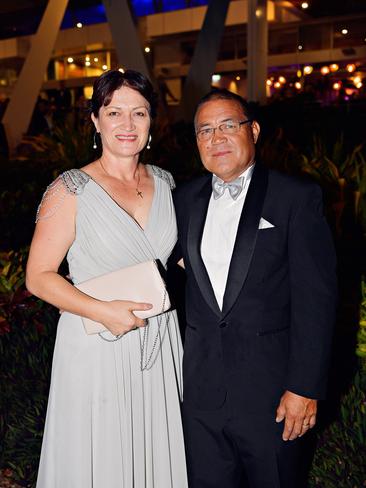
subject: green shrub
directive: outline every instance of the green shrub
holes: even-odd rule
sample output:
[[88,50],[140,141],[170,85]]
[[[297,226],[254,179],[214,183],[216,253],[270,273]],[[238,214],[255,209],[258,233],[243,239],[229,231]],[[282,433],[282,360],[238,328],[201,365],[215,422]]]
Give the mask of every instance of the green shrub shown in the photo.
[[91,123],[82,121],[76,125],[70,121],[64,121],[63,123],[56,124],[51,135],[43,135],[28,137],[24,140],[24,150],[30,158],[36,159],[40,166],[49,166],[50,164],[56,166],[59,172],[72,168],[78,168],[86,164],[99,156],[99,151],[93,150],[93,136],[95,130]]
[[359,328],[357,336],[357,344],[356,353],[360,358],[361,363],[364,370],[366,371],[366,280],[364,276],[361,281],[361,300],[360,313]]
[[366,486],[366,374],[361,368],[356,374],[352,385],[341,401],[338,418],[329,425],[324,431],[319,434],[315,454],[310,472],[309,483],[309,488],[360,488]]
[[361,299],[359,317],[359,329],[357,335],[356,353],[359,358],[359,367],[351,386],[341,399],[339,411],[335,420],[319,433],[318,440],[309,479],[309,488],[332,488],[336,486],[340,488],[360,488],[366,486],[366,283],[364,277],[361,281]]

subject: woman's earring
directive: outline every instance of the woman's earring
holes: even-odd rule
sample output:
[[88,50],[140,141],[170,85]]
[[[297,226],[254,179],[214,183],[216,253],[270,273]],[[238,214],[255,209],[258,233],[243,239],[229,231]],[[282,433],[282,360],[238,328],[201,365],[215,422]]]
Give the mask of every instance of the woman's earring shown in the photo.
[[93,149],[97,149],[96,135],[98,134],[97,131],[95,131],[93,139]]
[[147,146],[148,151],[151,147],[151,144],[150,146],[152,138],[151,134],[149,134],[148,142],[146,148]]

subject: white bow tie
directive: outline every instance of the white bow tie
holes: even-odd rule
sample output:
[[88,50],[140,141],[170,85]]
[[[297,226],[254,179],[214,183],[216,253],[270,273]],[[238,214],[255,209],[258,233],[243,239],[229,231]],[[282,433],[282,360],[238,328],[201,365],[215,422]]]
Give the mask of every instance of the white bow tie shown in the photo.
[[220,179],[215,175],[213,175],[212,184],[213,196],[215,200],[220,198],[224,193],[227,188],[232,199],[235,200],[237,199],[242,191],[243,187],[243,181],[244,177],[239,177],[234,180],[229,182],[225,182]]

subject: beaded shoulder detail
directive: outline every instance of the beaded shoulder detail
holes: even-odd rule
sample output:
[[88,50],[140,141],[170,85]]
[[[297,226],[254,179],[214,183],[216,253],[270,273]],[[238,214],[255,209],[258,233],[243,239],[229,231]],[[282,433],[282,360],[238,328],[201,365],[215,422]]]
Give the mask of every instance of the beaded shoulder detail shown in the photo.
[[163,169],[157,166],[153,165],[149,165],[153,173],[153,174],[162,179],[168,184],[171,190],[173,190],[176,186],[173,177],[170,172]]
[[91,178],[88,174],[78,169],[73,169],[66,171],[60,175],[60,176],[68,192],[72,194],[78,195],[82,193],[86,184]]
[[42,220],[50,219],[62,205],[67,195],[80,195],[83,191],[86,184],[91,179],[89,175],[78,169],[72,169],[67,171],[66,171],[57,177],[47,188],[42,197],[42,199],[38,207],[36,215],[36,223]]

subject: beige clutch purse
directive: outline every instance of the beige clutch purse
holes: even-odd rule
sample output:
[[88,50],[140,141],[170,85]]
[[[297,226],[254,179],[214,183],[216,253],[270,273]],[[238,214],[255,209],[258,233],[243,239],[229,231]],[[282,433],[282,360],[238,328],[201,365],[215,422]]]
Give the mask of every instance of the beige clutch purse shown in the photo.
[[[168,310],[171,306],[170,300],[166,288],[165,283],[161,275],[156,261],[152,260],[146,262],[120,269],[91,279],[75,285],[82,292],[94,298],[105,301],[120,300],[125,300],[138,302],[151,303],[154,307],[146,311],[138,311],[134,312],[136,316],[144,319],[158,315]],[[101,324],[90,319],[82,317],[82,320],[87,334],[94,334],[106,331],[106,328]]]

